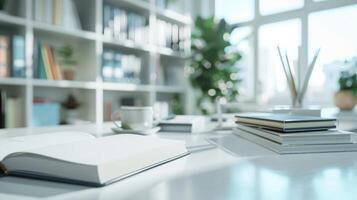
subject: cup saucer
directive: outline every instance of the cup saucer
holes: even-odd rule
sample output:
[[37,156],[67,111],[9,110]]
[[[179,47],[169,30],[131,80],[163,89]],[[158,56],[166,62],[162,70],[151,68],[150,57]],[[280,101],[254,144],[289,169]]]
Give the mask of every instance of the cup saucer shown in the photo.
[[160,132],[161,127],[157,126],[149,129],[141,130],[134,130],[124,129],[116,127],[113,127],[112,129],[115,133],[122,134],[131,134],[148,135],[153,134],[158,132],[159,130]]

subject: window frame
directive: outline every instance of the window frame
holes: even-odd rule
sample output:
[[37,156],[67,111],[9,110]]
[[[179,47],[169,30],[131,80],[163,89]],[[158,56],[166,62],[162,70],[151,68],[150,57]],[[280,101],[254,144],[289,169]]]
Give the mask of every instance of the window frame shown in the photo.
[[[259,50],[258,52],[259,44],[259,35],[258,31],[261,26],[273,23],[294,19],[299,19],[301,22],[301,50],[299,60],[298,62],[303,66],[307,66],[309,57],[309,48],[308,44],[309,42],[309,38],[308,31],[309,33],[308,21],[309,15],[313,13],[338,8],[355,5],[357,4],[357,0],[328,0],[322,1],[304,0],[304,5],[300,8],[295,9],[277,13],[266,15],[262,15],[259,8],[260,6],[260,0],[254,0],[254,15],[253,19],[248,21],[240,22],[233,24],[234,26],[239,27],[251,27],[252,31],[253,41],[253,64],[254,68],[253,72],[254,86],[253,90],[254,90],[252,98],[247,100],[246,102],[251,103],[257,103],[258,98],[259,86],[258,82],[259,80]],[[303,76],[298,76],[301,78]]]

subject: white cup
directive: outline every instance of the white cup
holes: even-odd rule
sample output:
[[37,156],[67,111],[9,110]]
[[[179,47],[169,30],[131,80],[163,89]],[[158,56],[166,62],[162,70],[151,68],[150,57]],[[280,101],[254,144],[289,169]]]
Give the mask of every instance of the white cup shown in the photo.
[[123,129],[138,130],[142,130],[149,129],[153,127],[153,108],[148,106],[147,107],[129,106],[123,106],[120,111],[121,117],[121,126]]

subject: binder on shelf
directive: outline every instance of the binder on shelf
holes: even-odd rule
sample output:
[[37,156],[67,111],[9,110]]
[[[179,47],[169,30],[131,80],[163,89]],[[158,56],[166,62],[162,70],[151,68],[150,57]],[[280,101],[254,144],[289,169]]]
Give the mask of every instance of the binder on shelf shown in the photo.
[[39,0],[35,0],[34,4],[34,20],[41,22],[62,26],[69,29],[78,29],[78,30],[82,29],[78,12],[76,5],[73,0]]
[[25,40],[24,36],[18,35],[14,35],[12,38],[12,69],[11,71],[12,77],[17,77],[22,78],[26,77],[26,72],[25,53]]
[[148,43],[148,37],[149,29],[147,21],[147,17],[141,15],[134,12],[128,11],[108,4],[104,4],[103,9],[103,34],[106,38],[110,39],[119,40],[129,40],[135,43],[140,44],[144,44]]
[[8,77],[9,75],[9,61],[10,57],[9,52],[9,37],[5,35],[0,35],[0,77]]
[[131,83],[140,83],[141,62],[141,58],[134,55],[127,55],[111,50],[106,49],[103,51],[102,60],[103,60],[102,65],[102,77],[104,81],[120,82]]

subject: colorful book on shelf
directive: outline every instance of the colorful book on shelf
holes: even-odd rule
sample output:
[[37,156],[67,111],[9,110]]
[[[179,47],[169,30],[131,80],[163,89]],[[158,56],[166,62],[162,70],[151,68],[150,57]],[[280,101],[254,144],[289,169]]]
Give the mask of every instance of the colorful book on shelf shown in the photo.
[[12,68],[11,73],[12,77],[18,77],[22,78],[26,77],[26,72],[25,53],[25,40],[24,36],[18,35],[14,35],[12,38]]
[[9,48],[9,37],[6,35],[0,35],[0,77],[8,77],[9,75],[9,65],[10,61]]
[[88,133],[71,131],[73,132],[63,132],[17,137],[1,140],[0,144],[4,151],[0,151],[0,173],[11,176],[20,176],[24,177],[92,186],[104,186],[129,177],[152,168],[185,156],[189,154],[185,142],[137,135],[116,135],[96,138]]
[[41,52],[44,65],[45,73],[46,71],[46,76],[48,80],[54,80],[53,74],[51,70],[49,58],[48,53],[47,54],[46,50],[44,46],[41,46]]
[[54,80],[61,80],[62,78],[60,67],[56,61],[53,48],[51,47],[46,43],[39,43],[39,49],[37,65],[37,78],[43,79]]
[[35,20],[41,22],[62,26],[66,28],[73,29],[81,29],[81,25],[77,7],[75,2],[72,0],[35,0],[33,5],[34,9],[33,11]]
[[38,43],[38,46],[37,50],[38,48],[37,57],[37,66],[36,71],[37,77],[35,78],[43,79],[47,79],[47,75],[46,73],[44,60],[42,52],[42,47],[41,43]]

